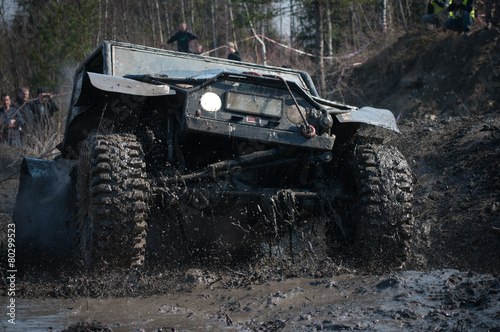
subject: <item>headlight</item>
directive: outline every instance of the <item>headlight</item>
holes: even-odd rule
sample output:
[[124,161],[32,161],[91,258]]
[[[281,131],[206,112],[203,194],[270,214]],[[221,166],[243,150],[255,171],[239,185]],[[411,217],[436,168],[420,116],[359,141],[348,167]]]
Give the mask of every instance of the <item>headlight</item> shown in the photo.
[[220,110],[221,108],[222,103],[220,97],[216,94],[212,92],[207,92],[202,95],[200,102],[202,109],[208,112],[216,112]]

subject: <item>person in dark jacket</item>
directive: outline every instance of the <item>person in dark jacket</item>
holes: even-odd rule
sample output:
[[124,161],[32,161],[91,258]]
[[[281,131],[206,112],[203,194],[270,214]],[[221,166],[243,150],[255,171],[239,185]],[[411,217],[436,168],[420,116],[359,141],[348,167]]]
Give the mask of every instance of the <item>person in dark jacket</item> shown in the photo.
[[426,14],[422,16],[422,20],[427,23],[435,25],[437,29],[440,25],[441,25],[442,21],[441,15],[446,12],[444,10],[447,6],[443,1],[435,0],[430,0],[428,3],[427,8],[427,12]]
[[24,125],[24,121],[19,111],[15,108],[10,105],[12,105],[10,97],[8,94],[2,94],[1,97],[0,120],[0,137],[1,141],[11,145],[17,146],[21,147],[21,130]]
[[38,99],[31,103],[31,112],[35,123],[47,125],[52,123],[52,117],[55,112],[59,111],[59,104],[53,99],[51,94],[43,87],[39,87],[37,93]]
[[171,37],[167,40],[166,44],[170,44],[176,41],[177,41],[178,51],[181,52],[187,53],[191,53],[190,48],[190,42],[193,40],[198,40],[199,38],[198,36],[188,31],[187,30],[187,25],[186,23],[182,23],[181,22],[179,31],[178,31]]
[[[18,110],[20,114],[24,119],[26,127],[33,127],[34,121],[31,112],[29,97],[29,89],[25,87],[21,87],[18,91],[17,97],[13,103],[13,108],[14,106]],[[21,131],[21,137],[27,132],[24,130]],[[23,137],[20,138],[23,139]]]
[[473,0],[450,0],[450,3],[447,9],[450,14],[450,18],[445,21],[443,25],[445,29],[456,31],[460,34],[463,32],[465,37],[469,36],[471,24],[475,14],[473,4]]
[[228,42],[228,44],[226,45],[228,49],[228,59],[238,61],[242,61],[241,55],[239,51],[236,50],[235,45],[233,42]]
[[19,109],[23,106],[28,103],[29,97],[29,89],[25,87],[21,87],[18,91],[17,97],[16,98],[13,104],[15,108]]

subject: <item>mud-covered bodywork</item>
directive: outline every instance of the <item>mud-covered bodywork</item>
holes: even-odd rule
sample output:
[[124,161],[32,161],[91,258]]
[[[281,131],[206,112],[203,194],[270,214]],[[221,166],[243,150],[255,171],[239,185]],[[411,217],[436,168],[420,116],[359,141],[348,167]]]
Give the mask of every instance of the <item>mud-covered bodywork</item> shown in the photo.
[[[42,161],[26,160],[21,179],[21,198],[37,188],[28,184],[43,180],[50,182],[59,176],[70,177],[70,196],[74,204],[56,204],[46,201],[47,210],[68,210],[58,221],[70,229],[65,244],[87,263],[103,261],[112,266],[142,265],[146,254],[146,243],[150,243],[156,256],[182,249],[191,254],[194,248],[211,250],[216,247],[234,251],[249,250],[259,241],[275,239],[315,218],[328,220],[328,239],[340,238],[348,242],[359,241],[366,254],[377,240],[370,239],[376,232],[385,240],[387,233],[394,239],[388,246],[401,246],[390,259],[403,260],[411,225],[411,177],[405,159],[396,151],[383,148],[380,131],[366,131],[358,136],[360,126],[398,132],[394,117],[390,111],[367,107],[359,108],[320,98],[308,74],[297,70],[259,65],[174,52],[115,42],[104,42],[77,68],[63,142],[58,147],[62,154],[52,164],[72,164],[67,173],[55,175],[51,171],[33,173],[29,164]],[[387,210],[402,217],[400,222],[388,221],[389,225],[361,231],[371,218],[381,219]],[[44,221],[22,213],[24,200],[17,200],[16,219],[20,226]],[[370,193],[378,200],[396,201],[397,205],[379,201],[373,210]],[[376,176],[365,171],[371,167],[384,169]],[[380,176],[386,176],[391,180],[380,189]]]

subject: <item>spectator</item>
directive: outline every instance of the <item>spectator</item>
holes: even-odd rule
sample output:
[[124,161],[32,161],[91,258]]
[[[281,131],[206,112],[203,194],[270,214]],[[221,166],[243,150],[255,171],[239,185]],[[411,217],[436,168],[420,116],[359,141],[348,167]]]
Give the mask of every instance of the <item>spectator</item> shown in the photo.
[[447,9],[450,14],[450,18],[444,22],[443,28],[459,32],[458,34],[464,33],[464,37],[468,37],[470,33],[470,27],[472,23],[474,16],[473,0],[450,0],[450,3]]
[[31,112],[33,116],[35,123],[43,125],[49,125],[52,121],[52,117],[55,112],[59,111],[59,105],[56,101],[52,99],[52,95],[48,93],[47,89],[43,87],[39,87],[37,93],[38,99],[34,101],[31,105]]
[[238,61],[242,61],[241,55],[239,51],[236,50],[235,45],[233,42],[228,42],[226,46],[227,46],[228,50],[228,59]]
[[0,117],[1,137],[2,141],[10,145],[14,145],[21,146],[21,135],[20,133],[24,125],[24,121],[22,117],[17,109],[11,106],[11,100],[9,94],[1,94],[1,101],[2,107],[0,110]]
[[447,12],[443,10],[448,7],[446,6],[444,2],[437,0],[431,0],[428,2],[427,9],[427,14],[426,14],[422,16],[422,20],[427,23],[434,25],[437,29],[441,24],[442,22],[442,14],[446,13]]
[[18,93],[16,99],[13,104],[17,109],[19,109],[28,102],[29,98],[29,92],[28,88],[24,87],[21,87],[18,91]]
[[[27,125],[32,127],[34,123],[30,108],[30,106],[28,102],[29,100],[29,92],[28,88],[24,87],[21,87],[18,91],[18,93],[16,99],[13,104],[15,108],[17,108],[21,114],[21,115],[25,121],[26,121]],[[23,134],[23,132],[20,133]]]
[[498,27],[500,22],[500,0],[486,0],[485,3],[485,14],[486,28],[490,30],[493,26]]
[[199,55],[202,53],[203,53],[203,48],[201,44],[197,44],[194,49],[194,52],[192,53]]
[[190,42],[193,40],[198,40],[199,38],[198,36],[188,31],[187,30],[187,25],[186,23],[182,23],[181,22],[179,31],[178,31],[168,40],[167,40],[166,44],[169,44],[174,42],[177,41],[178,51],[181,52],[187,53],[191,53],[190,48]]

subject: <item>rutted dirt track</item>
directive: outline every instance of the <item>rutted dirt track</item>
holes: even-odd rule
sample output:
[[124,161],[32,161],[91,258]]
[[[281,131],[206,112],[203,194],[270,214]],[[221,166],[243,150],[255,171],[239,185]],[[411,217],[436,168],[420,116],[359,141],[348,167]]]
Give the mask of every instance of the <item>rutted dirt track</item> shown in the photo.
[[[16,326],[7,323],[8,316],[2,311],[1,322],[7,331],[110,331],[201,331],[312,331],[321,330],[412,331],[500,331],[500,170],[500,90],[500,61],[489,53],[499,54],[499,32],[495,31],[475,31],[469,40],[459,40],[454,36],[437,33],[431,36],[413,36],[400,41],[393,46],[391,68],[385,68],[386,84],[371,86],[362,73],[380,72],[380,59],[375,58],[350,77],[365,95],[354,95],[351,104],[359,105],[359,100],[370,100],[375,106],[398,110],[402,116],[398,124],[403,133],[393,141],[407,158],[417,180],[414,190],[415,225],[411,259],[403,269],[379,275],[370,275],[346,261],[306,260],[276,264],[255,263],[242,266],[228,266],[212,260],[165,270],[160,266],[147,266],[146,271],[131,273],[113,273],[89,276],[77,271],[61,271],[55,261],[41,269],[20,273],[16,285]],[[0,221],[3,226],[10,221],[17,187],[15,157],[5,148],[2,152],[2,172],[0,178]],[[438,66],[430,69],[426,56],[453,51],[456,58],[475,65],[459,67],[470,87],[460,90],[457,86],[461,76],[454,77],[457,62],[436,60]],[[8,301],[5,274],[2,285],[2,304]],[[473,40],[480,40],[482,47],[473,51]],[[446,79],[446,74],[451,72],[454,79]]]

